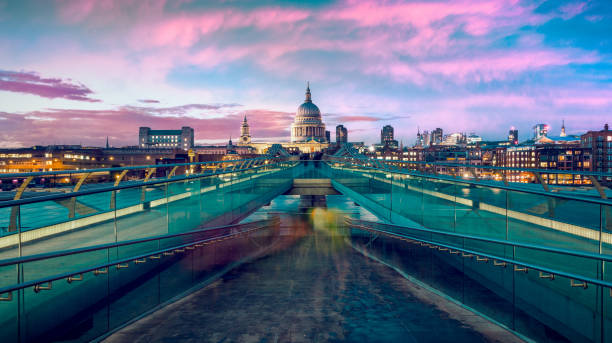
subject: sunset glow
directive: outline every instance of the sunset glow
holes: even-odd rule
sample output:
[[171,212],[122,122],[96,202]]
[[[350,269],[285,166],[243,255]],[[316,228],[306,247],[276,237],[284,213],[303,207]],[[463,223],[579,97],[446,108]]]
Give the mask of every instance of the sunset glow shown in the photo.
[[511,126],[525,133],[537,122],[548,123],[556,134],[563,118],[569,134],[601,127],[612,111],[611,58],[612,7],[605,1],[520,1],[516,0],[474,1],[317,1],[305,6],[301,1],[211,1],[61,0],[45,2],[0,0],[0,141],[3,146],[28,146],[36,144],[64,144],[103,145],[107,135],[114,146],[135,145],[138,126],[165,127],[193,126],[197,143],[220,142],[238,134],[242,116],[248,115],[253,140],[288,139],[291,121],[308,79],[328,128],[343,123],[354,140],[374,142],[382,125],[393,124],[397,139],[412,143],[419,127],[477,133],[487,139],[503,138]]

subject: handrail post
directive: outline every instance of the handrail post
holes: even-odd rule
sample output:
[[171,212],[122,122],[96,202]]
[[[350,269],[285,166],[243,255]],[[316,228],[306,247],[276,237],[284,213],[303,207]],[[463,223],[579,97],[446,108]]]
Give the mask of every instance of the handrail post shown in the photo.
[[[117,176],[115,181],[114,182],[114,187],[117,187],[125,176],[129,170],[125,169]],[[116,190],[111,191],[110,209],[113,210],[116,208]]]
[[474,167],[468,167],[469,172],[470,172],[476,181],[478,181],[479,180],[479,176],[477,175]]
[[533,173],[537,179],[540,184],[542,185],[543,189],[547,192],[549,192],[549,187],[548,185],[543,179],[539,172],[533,172]]
[[595,187],[599,194],[602,199],[608,199],[608,198],[603,187],[594,176],[590,175],[588,177],[593,185]]
[[[17,231],[17,218],[19,214],[20,210],[20,206],[13,206],[11,208],[10,221],[8,231],[11,232]],[[27,187],[34,177],[30,176],[25,179],[17,190],[13,200],[19,200]]]
[[171,179],[174,175],[178,167],[179,166],[174,166],[171,170],[167,177],[169,179]]
[[[76,197],[71,197],[69,203],[66,205],[68,205],[69,213],[68,218],[74,218],[76,213],[77,200]],[[91,172],[87,172],[82,175],[75,186],[72,191],[73,193],[78,191],[84,183],[87,178],[91,175]]]
[[[143,182],[144,183],[148,182],[153,173],[155,172],[157,168],[153,167],[154,168],[149,168]],[[146,185],[143,185],[141,189],[142,189],[141,194],[141,202],[144,202],[146,197],[145,198],[146,192]]]

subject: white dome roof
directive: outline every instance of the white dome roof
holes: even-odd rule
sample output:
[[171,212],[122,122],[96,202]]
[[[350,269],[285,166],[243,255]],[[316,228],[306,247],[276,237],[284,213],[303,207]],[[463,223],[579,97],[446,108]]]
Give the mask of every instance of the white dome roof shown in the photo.
[[320,117],[321,115],[319,108],[313,103],[311,101],[307,101],[302,104],[298,107],[297,112],[296,111],[297,116],[312,117]]
[[317,120],[320,121],[321,119],[321,113],[318,107],[312,102],[310,90],[308,85],[306,92],[306,97],[304,103],[299,106],[296,112],[295,122],[300,122]]

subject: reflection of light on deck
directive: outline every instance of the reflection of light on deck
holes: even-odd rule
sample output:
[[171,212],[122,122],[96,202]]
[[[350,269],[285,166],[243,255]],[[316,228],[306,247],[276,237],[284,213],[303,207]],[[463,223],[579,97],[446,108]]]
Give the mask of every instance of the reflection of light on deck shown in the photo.
[[335,229],[337,227],[337,223],[338,215],[337,211],[324,208],[315,208],[310,212],[311,221],[315,230],[323,230],[328,231],[333,228]]
[[338,224],[342,219],[342,213],[341,213],[334,209],[320,208],[314,208],[310,213],[310,220],[314,232],[315,240],[317,243],[320,239],[316,237],[320,235],[328,237],[323,240],[330,243],[322,245],[317,244],[317,250],[326,250],[329,254],[340,249],[345,249],[346,245],[344,239],[344,233]]

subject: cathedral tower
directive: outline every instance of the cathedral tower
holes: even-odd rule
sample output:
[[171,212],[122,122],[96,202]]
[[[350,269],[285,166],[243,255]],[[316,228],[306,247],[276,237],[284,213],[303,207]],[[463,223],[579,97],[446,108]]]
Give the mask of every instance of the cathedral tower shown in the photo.
[[241,145],[249,145],[251,142],[251,138],[249,125],[247,122],[247,118],[245,114],[241,127],[241,132],[240,139],[238,144]]

